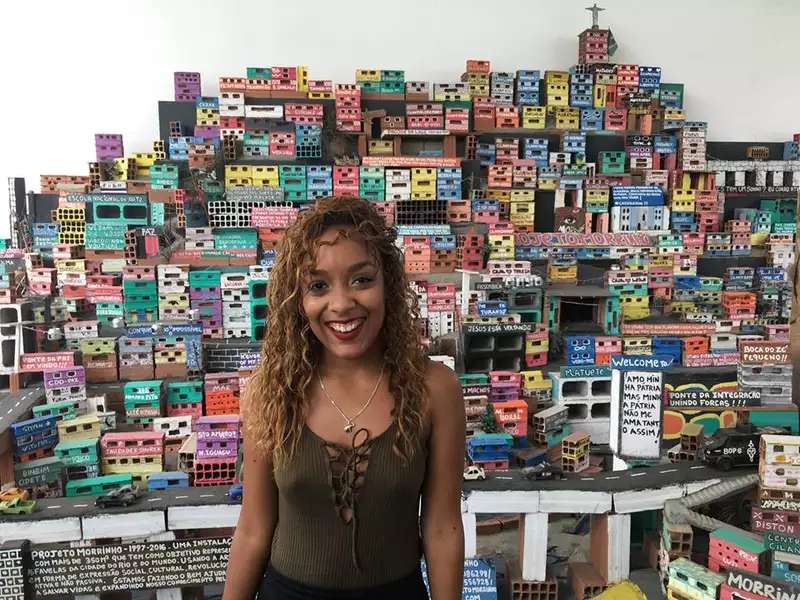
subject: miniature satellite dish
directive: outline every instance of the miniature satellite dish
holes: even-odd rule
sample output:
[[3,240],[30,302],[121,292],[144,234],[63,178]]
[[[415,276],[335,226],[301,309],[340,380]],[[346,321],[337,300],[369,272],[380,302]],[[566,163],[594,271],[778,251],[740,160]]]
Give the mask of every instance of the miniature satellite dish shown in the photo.
[[188,314],[189,316],[189,320],[194,321],[195,321],[199,320],[200,312],[199,314],[199,309],[190,309]]
[[151,325],[151,330],[154,335],[160,334],[162,331],[162,325],[159,323],[153,323],[155,324]]
[[121,328],[125,326],[124,318],[120,317],[116,317],[112,319],[111,323],[112,327],[117,328]]
[[47,330],[47,336],[48,340],[54,341],[62,339],[62,332],[60,328],[54,327]]

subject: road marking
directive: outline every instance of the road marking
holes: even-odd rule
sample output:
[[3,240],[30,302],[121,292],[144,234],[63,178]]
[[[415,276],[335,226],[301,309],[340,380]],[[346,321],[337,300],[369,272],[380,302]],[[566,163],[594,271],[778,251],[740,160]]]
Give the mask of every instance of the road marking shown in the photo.
[[9,408],[9,409],[6,414],[10,414],[13,410],[13,408]]
[[581,480],[584,481],[594,481],[594,478],[592,477],[582,477]]
[[609,480],[616,480],[621,478],[618,476],[609,476],[604,479]]
[[632,477],[637,477],[642,476],[647,474],[644,472],[640,472],[642,473],[636,473],[629,475]]
[[511,480],[514,478],[510,477],[500,476],[496,476],[495,479],[502,479],[507,480]]
[[61,505],[51,505],[46,508],[58,509],[56,508],[61,508]]
[[162,499],[160,498],[151,498],[147,500],[150,502],[160,501]]
[[698,466],[694,466],[690,467],[690,470],[700,469],[704,469],[707,467],[704,465],[696,465]]
[[670,473],[677,472],[677,469],[669,469],[665,470],[659,471],[660,474],[665,474]]
[[20,401],[16,402],[15,407],[19,406],[20,402],[18,402]]
[[175,499],[185,499],[189,497],[185,495],[181,495],[179,496],[175,496]]
[[79,507],[83,508],[84,507],[88,507],[88,505],[86,504],[75,504],[74,507]]
[[203,494],[198,497],[202,498],[211,497],[216,497],[216,495],[214,494]]

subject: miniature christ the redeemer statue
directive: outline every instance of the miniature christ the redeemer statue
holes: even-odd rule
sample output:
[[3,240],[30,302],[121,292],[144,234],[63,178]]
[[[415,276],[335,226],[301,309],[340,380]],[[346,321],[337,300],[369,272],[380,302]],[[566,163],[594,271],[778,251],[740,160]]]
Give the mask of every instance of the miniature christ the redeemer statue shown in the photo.
[[586,10],[592,12],[592,28],[599,28],[599,21],[598,23],[599,12],[603,11],[606,9],[598,7],[595,2],[592,7],[587,7]]

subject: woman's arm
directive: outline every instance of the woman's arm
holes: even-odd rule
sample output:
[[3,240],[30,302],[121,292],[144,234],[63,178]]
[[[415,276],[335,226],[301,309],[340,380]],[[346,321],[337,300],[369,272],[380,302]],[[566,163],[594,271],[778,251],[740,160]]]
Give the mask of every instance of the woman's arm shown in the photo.
[[274,480],[271,460],[252,450],[255,446],[255,440],[250,439],[245,427],[244,438],[243,469],[244,490],[242,508],[231,546],[223,596],[223,600],[252,600],[258,590],[266,565],[278,516],[277,490]]
[[465,409],[460,385],[454,371],[439,363],[431,363],[426,379],[430,399],[429,410],[431,429],[427,470],[422,495],[422,520],[423,542],[432,600],[458,600],[462,599],[464,551],[464,538],[461,511],[461,497],[465,443]]

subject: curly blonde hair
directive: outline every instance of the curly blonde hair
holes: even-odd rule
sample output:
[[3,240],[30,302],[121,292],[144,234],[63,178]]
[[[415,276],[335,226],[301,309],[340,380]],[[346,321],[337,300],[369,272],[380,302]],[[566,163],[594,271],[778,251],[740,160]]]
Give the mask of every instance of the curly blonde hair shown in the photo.
[[417,296],[407,283],[402,253],[395,243],[396,231],[386,226],[383,219],[369,202],[353,197],[320,199],[313,209],[301,212],[299,218],[287,229],[279,247],[270,278],[268,293],[269,316],[259,365],[247,383],[244,424],[261,453],[271,456],[276,467],[285,464],[297,450],[307,415],[309,388],[322,348],[302,311],[304,273],[313,265],[320,236],[330,226],[353,227],[383,271],[385,296],[385,318],[380,334],[386,342],[384,356],[390,391],[395,401],[393,418],[397,425],[394,446],[397,453],[406,461],[412,456],[421,439],[424,422],[423,414],[426,391],[424,380],[427,359],[414,320],[419,313]]

